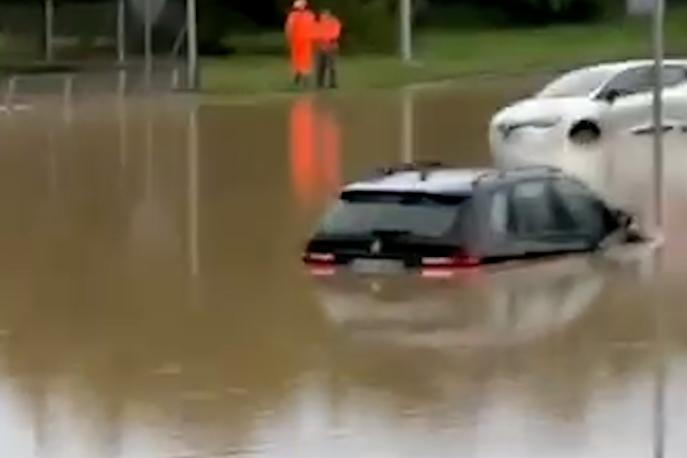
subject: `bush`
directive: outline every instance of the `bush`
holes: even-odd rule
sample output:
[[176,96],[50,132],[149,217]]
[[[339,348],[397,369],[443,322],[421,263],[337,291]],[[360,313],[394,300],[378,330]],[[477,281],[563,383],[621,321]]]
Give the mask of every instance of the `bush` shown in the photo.
[[354,51],[373,51],[386,52],[394,49],[397,41],[396,24],[396,0],[322,0],[313,4],[314,8],[329,8],[341,19],[344,25],[343,48],[345,52]]
[[[342,52],[387,52],[395,49],[397,41],[396,0],[309,0],[314,11],[318,11],[325,8],[329,9],[342,20],[344,28],[342,39]],[[208,7],[200,17],[200,28],[204,38],[203,43],[213,43],[222,33],[226,43],[236,44],[238,53],[251,49],[262,53],[283,53],[283,35],[276,41],[273,33],[269,33],[269,43],[264,43],[266,35],[246,25],[246,21],[227,21],[227,11],[238,12],[237,8],[227,8],[222,12],[215,0],[204,0]],[[270,31],[280,33],[293,0],[278,0],[273,10],[283,12],[267,26]],[[250,37],[254,37],[254,43],[250,44]]]
[[473,25],[480,26],[485,24],[504,25],[538,25],[556,23],[592,21],[613,14],[617,14],[624,9],[625,0],[432,0],[428,15],[428,21],[435,21],[441,25],[450,25],[452,18],[456,21],[456,25]]
[[600,16],[602,11],[602,0],[509,0],[513,7],[506,9],[507,13],[514,22],[521,23],[541,23],[564,22],[576,22],[587,21]]

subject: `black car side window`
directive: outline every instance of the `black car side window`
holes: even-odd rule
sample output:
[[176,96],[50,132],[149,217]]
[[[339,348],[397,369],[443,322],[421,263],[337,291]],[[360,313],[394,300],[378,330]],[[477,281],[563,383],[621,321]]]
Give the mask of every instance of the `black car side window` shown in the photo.
[[602,238],[605,231],[605,217],[606,207],[595,195],[584,186],[576,181],[564,178],[553,181],[553,190],[556,197],[561,203],[574,222],[574,229],[576,233],[594,238]]
[[493,232],[499,235],[507,235],[509,231],[509,221],[510,217],[509,204],[509,194],[507,190],[499,190],[493,194],[490,212],[490,227]]
[[514,185],[512,196],[512,212],[509,224],[509,231],[521,237],[535,238],[559,232],[565,229],[565,221],[557,215],[550,191],[550,186],[548,180],[535,180]]

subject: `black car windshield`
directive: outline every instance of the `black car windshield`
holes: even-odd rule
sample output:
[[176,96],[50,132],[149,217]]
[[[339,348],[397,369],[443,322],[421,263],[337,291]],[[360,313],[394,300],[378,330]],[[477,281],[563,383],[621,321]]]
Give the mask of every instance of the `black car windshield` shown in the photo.
[[422,194],[366,193],[351,193],[343,195],[324,219],[319,232],[328,235],[368,235],[384,233],[413,236],[423,238],[439,238],[447,236],[457,222],[461,207],[468,197],[442,196]]

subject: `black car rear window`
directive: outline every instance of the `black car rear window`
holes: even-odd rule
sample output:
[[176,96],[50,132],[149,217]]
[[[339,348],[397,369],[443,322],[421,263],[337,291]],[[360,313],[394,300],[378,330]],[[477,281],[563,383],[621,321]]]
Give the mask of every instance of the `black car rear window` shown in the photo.
[[320,233],[331,235],[365,235],[379,233],[396,233],[425,238],[441,238],[448,235],[457,223],[462,208],[469,196],[450,196],[419,193],[389,193],[351,192],[343,194],[341,198],[328,213],[321,224]]

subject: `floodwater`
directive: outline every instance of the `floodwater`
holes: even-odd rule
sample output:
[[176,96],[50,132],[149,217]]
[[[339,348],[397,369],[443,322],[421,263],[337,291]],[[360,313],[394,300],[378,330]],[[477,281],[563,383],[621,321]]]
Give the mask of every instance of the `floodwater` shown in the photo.
[[[607,256],[580,257],[482,272],[448,281],[405,277],[365,281],[357,278],[311,279],[300,266],[300,250],[321,211],[340,185],[379,165],[410,159],[441,159],[464,166],[490,165],[485,129],[490,115],[504,103],[526,93],[534,84],[514,82],[411,91],[312,96],[230,104],[173,96],[150,99],[82,98],[71,102],[31,100],[34,109],[1,115],[0,137],[0,456],[9,458],[432,457],[621,457],[683,456],[687,445],[687,301],[687,179],[686,139],[676,132],[667,138],[666,245],[660,252],[644,247]],[[649,218],[652,201],[650,139],[618,136],[597,147],[545,158],[515,158],[558,162]]]

